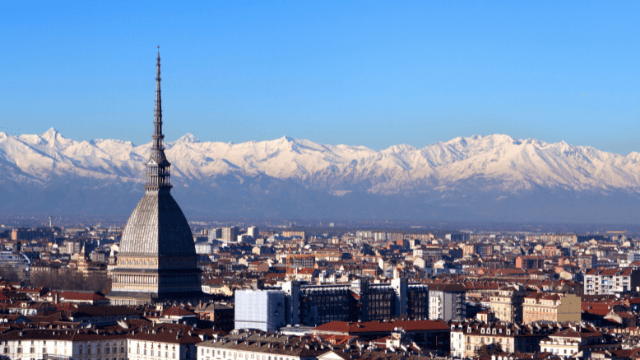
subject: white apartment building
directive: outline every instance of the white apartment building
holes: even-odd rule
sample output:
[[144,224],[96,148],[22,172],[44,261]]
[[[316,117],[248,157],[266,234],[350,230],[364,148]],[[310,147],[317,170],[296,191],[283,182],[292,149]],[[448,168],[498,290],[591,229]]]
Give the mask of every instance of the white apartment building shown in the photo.
[[91,329],[58,329],[36,330],[16,330],[0,335],[0,359],[7,360],[38,360],[42,359],[53,360],[185,360],[196,359],[196,344],[209,339],[208,333],[199,329],[197,334],[191,326],[180,324],[162,324],[153,326],[149,324],[135,330],[125,329],[104,331]]
[[607,342],[602,334],[594,328],[586,328],[575,326],[550,335],[547,339],[540,341],[540,352],[548,352],[558,356],[566,358],[571,357],[585,350],[598,350],[598,351],[617,348],[619,344]]
[[631,268],[625,268],[621,269],[592,269],[587,272],[584,277],[584,295],[613,295],[633,291],[637,291],[640,287],[640,271],[634,270]]
[[327,350],[317,348],[317,343],[310,341],[310,338],[293,337],[281,335],[273,335],[257,333],[244,333],[223,338],[219,340],[215,339],[207,341],[197,344],[198,354],[198,360],[316,360],[319,354],[326,352]]
[[55,329],[53,330],[18,330],[0,335],[0,358],[10,360],[68,359],[81,360],[127,360],[127,342],[124,335],[120,334],[106,336],[98,331],[86,330]]

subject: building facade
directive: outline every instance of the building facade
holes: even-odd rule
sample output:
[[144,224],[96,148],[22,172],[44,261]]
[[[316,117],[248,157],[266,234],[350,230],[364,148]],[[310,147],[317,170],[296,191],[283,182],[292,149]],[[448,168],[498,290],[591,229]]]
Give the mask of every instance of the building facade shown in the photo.
[[629,268],[622,269],[592,269],[587,272],[584,277],[584,295],[612,295],[625,293],[639,290],[640,286],[640,271]]
[[581,297],[573,294],[537,293],[539,294],[532,295],[525,297],[523,305],[523,322],[526,324],[539,321],[562,322],[581,322]]
[[241,290],[235,292],[235,314],[234,321],[236,329],[256,329],[264,331],[274,331],[287,324],[285,310],[285,293],[280,290]]
[[523,302],[528,293],[519,287],[509,287],[501,288],[498,292],[490,297],[490,309],[497,320],[513,323],[519,323],[523,321]]
[[429,320],[436,320],[440,319],[445,321],[456,320],[461,320],[466,317],[465,294],[466,290],[462,285],[446,284],[439,284],[430,286],[429,291]]
[[483,346],[495,350],[501,349],[505,353],[512,353],[516,352],[525,353],[531,353],[540,351],[540,341],[556,330],[557,326],[542,327],[524,326],[516,324],[501,322],[491,322],[487,323],[483,322],[472,321],[470,322],[451,322],[451,356],[455,358],[472,358],[478,355],[479,351]]
[[[334,321],[364,321],[387,320],[398,317],[403,317],[416,320],[426,320],[428,316],[428,308],[429,290],[427,285],[408,283],[407,279],[397,278],[388,283],[374,284],[365,279],[357,280],[347,284],[323,285],[311,285],[303,284],[297,281],[290,281],[283,284],[282,288],[270,290],[252,290],[236,291],[236,328],[260,328],[253,324],[254,320],[243,322],[239,320],[256,318],[263,322],[267,319],[279,319],[274,324],[282,322],[293,325],[316,326]],[[263,301],[265,300],[238,301],[238,296],[242,299],[251,299],[264,291],[281,294],[284,298],[284,320],[280,319],[281,313],[280,308],[271,308],[264,306],[256,306],[254,301]],[[253,314],[246,317],[242,314]]]

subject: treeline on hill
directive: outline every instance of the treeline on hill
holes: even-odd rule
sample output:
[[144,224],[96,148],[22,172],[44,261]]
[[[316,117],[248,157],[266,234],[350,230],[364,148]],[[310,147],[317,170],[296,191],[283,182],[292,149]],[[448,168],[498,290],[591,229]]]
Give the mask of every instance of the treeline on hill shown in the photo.
[[98,274],[86,276],[75,270],[62,270],[59,272],[32,272],[27,275],[24,272],[11,267],[0,267],[0,278],[10,281],[20,281],[30,286],[43,287],[54,290],[68,290],[97,291],[107,295],[111,290],[111,279],[105,274]]

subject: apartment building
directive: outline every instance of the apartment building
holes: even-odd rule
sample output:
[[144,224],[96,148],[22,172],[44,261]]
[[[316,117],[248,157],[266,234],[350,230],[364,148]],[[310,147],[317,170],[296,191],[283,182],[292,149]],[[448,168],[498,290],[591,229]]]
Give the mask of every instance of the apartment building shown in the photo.
[[62,360],[185,360],[196,359],[196,351],[195,344],[208,339],[208,335],[188,325],[174,324],[162,324],[153,326],[149,324],[135,330],[121,328],[116,331],[111,330],[87,329],[27,329],[11,331],[0,335],[0,358],[7,360],[32,360],[39,359]]
[[436,245],[423,245],[414,249],[413,250],[413,254],[414,258],[419,258],[424,259],[427,265],[430,266],[436,262],[442,260],[443,254],[442,246]]
[[18,330],[0,335],[0,357],[9,360],[27,360],[51,358],[56,359],[72,359],[110,360],[114,357],[119,360],[127,360],[126,341],[125,336],[99,336],[99,332],[91,331],[83,331],[67,329],[63,330]]
[[237,237],[239,233],[239,228],[234,226],[232,227],[225,227],[221,228],[221,239],[224,243],[235,242],[237,241]]
[[478,351],[481,347],[486,346],[493,348],[500,347],[504,353],[525,352],[530,353],[539,351],[539,344],[540,340],[548,336],[548,334],[553,333],[557,326],[553,325],[543,327],[533,326],[524,326],[511,323],[499,322],[492,322],[488,323],[482,322],[472,321],[470,322],[451,322],[451,329],[450,339],[451,349],[451,356],[455,358],[472,358],[478,355]]
[[329,350],[320,349],[315,342],[310,341],[310,338],[282,336],[281,335],[273,336],[265,334],[256,333],[254,334],[244,334],[234,335],[219,339],[213,339],[197,344],[198,356],[198,360],[315,360],[320,354]]
[[517,268],[526,270],[531,269],[542,269],[544,264],[544,257],[540,256],[517,256],[515,265]]
[[429,320],[437,320],[439,319],[447,321],[454,320],[461,320],[466,317],[465,294],[466,290],[463,285],[451,284],[436,284],[429,287]]
[[612,342],[610,337],[606,337],[596,329],[591,327],[573,326],[549,335],[547,339],[540,341],[540,351],[547,352],[565,358],[575,357],[578,353],[586,351],[604,351],[614,349],[619,349],[620,344]]
[[300,231],[288,230],[284,230],[286,231],[282,231],[282,236],[290,238],[291,237],[299,237],[304,243],[306,240],[306,231]]
[[612,295],[630,292],[633,291],[638,291],[640,287],[640,271],[629,268],[625,268],[621,269],[592,269],[587,272],[584,277],[584,295]]
[[500,290],[490,297],[490,309],[497,320],[513,323],[519,323],[523,321],[523,305],[524,299],[528,294],[528,292],[524,290],[519,286],[503,287]]
[[523,323],[527,324],[539,321],[560,322],[581,322],[581,299],[578,295],[570,294],[544,293],[537,293],[537,294],[526,296],[523,303]]

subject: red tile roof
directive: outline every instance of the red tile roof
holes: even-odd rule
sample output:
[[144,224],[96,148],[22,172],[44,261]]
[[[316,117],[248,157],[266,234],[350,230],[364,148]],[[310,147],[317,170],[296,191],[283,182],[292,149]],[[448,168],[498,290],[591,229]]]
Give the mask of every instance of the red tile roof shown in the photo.
[[379,322],[375,321],[371,322],[355,322],[335,321],[315,327],[314,330],[325,332],[336,332],[344,334],[352,334],[374,332],[390,332],[397,328],[401,328],[406,331],[417,331],[440,330],[449,330],[447,324],[442,321],[422,320],[416,320],[412,321],[399,321]]

